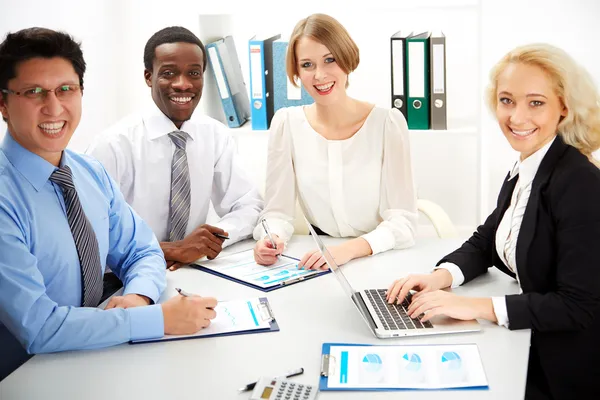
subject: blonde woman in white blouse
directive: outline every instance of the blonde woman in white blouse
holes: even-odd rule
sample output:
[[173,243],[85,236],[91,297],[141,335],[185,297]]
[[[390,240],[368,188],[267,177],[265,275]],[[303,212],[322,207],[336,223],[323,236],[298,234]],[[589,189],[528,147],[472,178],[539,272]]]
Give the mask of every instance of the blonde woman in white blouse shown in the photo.
[[[340,265],[353,259],[394,249],[408,248],[414,244],[418,214],[411,165],[408,129],[405,119],[398,110],[381,108],[349,97],[346,92],[349,75],[359,64],[359,50],[343,26],[332,17],[322,14],[314,14],[300,21],[295,27],[290,39],[287,56],[287,71],[289,79],[295,83],[297,78],[315,101],[311,106],[286,108],[278,111],[271,122],[265,197],[266,206],[261,216],[267,220],[278,248],[273,248],[261,224],[254,229],[256,262],[265,265],[273,264],[292,235],[295,206],[297,199],[308,221],[323,233],[335,237],[354,238],[328,249]],[[309,269],[326,268],[325,263],[316,249],[302,257],[299,267]]]

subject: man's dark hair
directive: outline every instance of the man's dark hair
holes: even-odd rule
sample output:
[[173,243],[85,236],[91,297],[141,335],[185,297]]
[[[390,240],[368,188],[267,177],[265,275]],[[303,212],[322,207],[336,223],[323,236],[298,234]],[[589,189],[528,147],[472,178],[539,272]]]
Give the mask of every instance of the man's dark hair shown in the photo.
[[83,77],[85,72],[86,66],[80,44],[73,39],[70,35],[44,28],[34,27],[21,30],[13,33],[9,33],[0,45],[0,89],[6,89],[8,81],[16,77],[17,72],[16,68],[19,63],[35,58],[50,58],[59,57],[70,61],[79,78],[79,83],[83,88]]
[[207,61],[207,56],[204,45],[196,35],[186,28],[178,26],[171,26],[163,29],[153,34],[146,44],[144,51],[144,65],[146,70],[152,71],[153,67],[153,62],[155,58],[155,51],[158,46],[168,43],[176,43],[181,42],[195,44],[202,50],[203,58],[203,71],[206,71]]
[[[76,42],[71,36],[65,33],[44,28],[32,27],[12,33],[8,33],[5,39],[0,45],[0,89],[7,89],[8,81],[16,77],[17,73],[17,65],[22,62],[35,58],[50,58],[59,57],[68,60],[72,65],[79,78],[79,84],[83,89],[83,79],[86,67],[81,48],[80,43]],[[2,95],[6,98],[6,94]]]

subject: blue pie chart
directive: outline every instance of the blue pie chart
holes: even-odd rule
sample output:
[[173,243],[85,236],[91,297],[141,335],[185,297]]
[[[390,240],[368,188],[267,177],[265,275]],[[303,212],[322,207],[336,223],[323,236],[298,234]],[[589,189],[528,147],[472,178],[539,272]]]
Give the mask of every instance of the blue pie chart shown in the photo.
[[461,369],[462,365],[462,360],[458,353],[454,352],[445,352],[442,354],[441,361],[444,368],[444,369],[451,370],[457,370]]
[[413,371],[415,372],[420,370],[422,365],[422,361],[419,355],[415,353],[407,353],[402,357],[405,361],[404,368],[409,371]]
[[381,357],[377,354],[372,353],[374,354],[368,354],[364,356],[363,361],[362,359],[364,369],[369,372],[377,372],[381,370],[382,368],[382,361]]

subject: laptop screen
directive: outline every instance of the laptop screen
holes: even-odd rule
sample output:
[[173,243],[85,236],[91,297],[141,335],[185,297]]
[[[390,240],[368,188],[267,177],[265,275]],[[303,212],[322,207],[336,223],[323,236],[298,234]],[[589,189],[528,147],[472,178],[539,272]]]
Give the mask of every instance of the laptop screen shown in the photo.
[[305,218],[305,220],[313,238],[319,250],[323,256],[327,264],[332,272],[336,277],[340,283],[343,289],[349,297],[353,298],[355,291],[349,283],[342,271],[339,267],[319,236],[317,235],[312,226]]

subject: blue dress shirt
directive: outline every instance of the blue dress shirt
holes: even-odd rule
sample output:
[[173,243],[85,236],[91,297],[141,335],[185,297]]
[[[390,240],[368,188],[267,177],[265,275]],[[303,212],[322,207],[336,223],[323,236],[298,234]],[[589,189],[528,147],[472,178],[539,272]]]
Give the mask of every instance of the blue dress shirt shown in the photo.
[[[60,188],[48,179],[56,167],[22,147],[7,133],[0,147],[0,331],[7,329],[30,354],[105,347],[137,339],[162,337],[164,333],[162,307],[156,304],[144,307],[105,310],[80,307],[82,290],[80,264],[71,231],[68,224],[63,196]],[[157,302],[166,285],[166,267],[162,252],[155,237],[149,228],[124,200],[119,190],[100,163],[93,158],[64,150],[60,166],[66,165],[70,167],[81,204],[96,234],[103,270],[108,266],[124,283],[124,294],[142,294]]]

